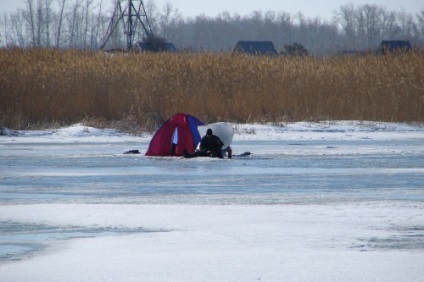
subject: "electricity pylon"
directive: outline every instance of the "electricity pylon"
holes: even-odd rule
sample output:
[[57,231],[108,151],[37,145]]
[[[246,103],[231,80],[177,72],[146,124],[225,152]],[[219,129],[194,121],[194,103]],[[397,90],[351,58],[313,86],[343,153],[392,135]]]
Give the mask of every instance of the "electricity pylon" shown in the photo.
[[[105,41],[101,47],[103,49],[117,27],[122,21],[125,37],[126,35],[127,46],[127,50],[131,50],[133,47],[134,40],[138,31],[141,26],[144,37],[149,38],[153,36],[151,28],[147,14],[142,0],[117,0],[113,15],[109,24]],[[134,2],[138,2],[138,5],[135,5]]]

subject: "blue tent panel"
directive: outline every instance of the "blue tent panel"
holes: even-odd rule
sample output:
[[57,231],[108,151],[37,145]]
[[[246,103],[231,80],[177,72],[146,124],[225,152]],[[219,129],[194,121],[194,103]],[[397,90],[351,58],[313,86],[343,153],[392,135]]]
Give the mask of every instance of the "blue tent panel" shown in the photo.
[[199,125],[203,125],[203,123],[193,116],[189,115],[188,114],[187,119],[188,123],[193,140],[194,145],[197,146],[201,139],[201,137],[199,133],[197,128]]

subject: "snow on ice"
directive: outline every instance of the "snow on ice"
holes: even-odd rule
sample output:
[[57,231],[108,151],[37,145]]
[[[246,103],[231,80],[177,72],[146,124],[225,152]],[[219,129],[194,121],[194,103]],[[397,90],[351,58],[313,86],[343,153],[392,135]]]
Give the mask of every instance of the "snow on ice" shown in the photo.
[[228,160],[157,158],[121,154],[126,150],[137,149],[144,153],[152,135],[132,136],[112,130],[103,130],[79,125],[54,130],[24,131],[3,130],[0,140],[0,281],[424,281],[424,239],[424,127],[418,124],[342,121],[262,125],[256,124],[236,124],[232,148],[235,153],[252,152],[251,157]]

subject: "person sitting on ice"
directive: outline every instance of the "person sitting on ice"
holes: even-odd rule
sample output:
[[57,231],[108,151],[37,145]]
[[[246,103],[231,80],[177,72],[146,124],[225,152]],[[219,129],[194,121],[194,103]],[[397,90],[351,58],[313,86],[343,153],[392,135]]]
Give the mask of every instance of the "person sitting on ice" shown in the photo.
[[199,149],[192,153],[188,153],[187,151],[184,151],[184,157],[186,158],[203,157],[214,157],[223,158],[222,149],[223,145],[224,145],[220,138],[218,136],[214,135],[213,134],[212,129],[209,128],[206,133],[206,134],[201,140],[200,144]]

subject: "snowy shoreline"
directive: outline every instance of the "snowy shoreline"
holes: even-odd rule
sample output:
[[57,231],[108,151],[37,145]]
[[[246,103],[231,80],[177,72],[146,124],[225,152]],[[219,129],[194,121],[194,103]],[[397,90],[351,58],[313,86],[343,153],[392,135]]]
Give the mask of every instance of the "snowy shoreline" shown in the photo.
[[[382,122],[360,121],[325,121],[321,122],[304,122],[273,124],[266,125],[262,124],[234,124],[235,133],[234,140],[269,140],[287,137],[290,139],[295,139],[304,134],[309,134],[308,138],[322,138],[330,134],[334,138],[344,138],[348,137],[357,138],[363,138],[367,134],[372,133],[374,138],[387,138],[387,134],[394,134],[393,138],[400,137],[406,134],[406,137],[416,136],[421,137],[424,131],[424,124],[418,123],[398,123]],[[50,140],[57,142],[73,140],[76,138],[90,138],[90,142],[102,142],[109,140],[121,139],[139,141],[150,141],[152,133],[145,133],[139,136],[122,133],[113,129],[99,129],[82,125],[83,124],[75,124],[75,125],[63,128],[42,130],[13,130],[4,128],[0,138],[18,138],[21,143],[27,140],[30,142],[39,141],[45,142]],[[0,139],[0,144],[9,141],[6,139]],[[105,138],[101,140],[96,140],[96,138]],[[293,136],[286,136],[288,134]]]

